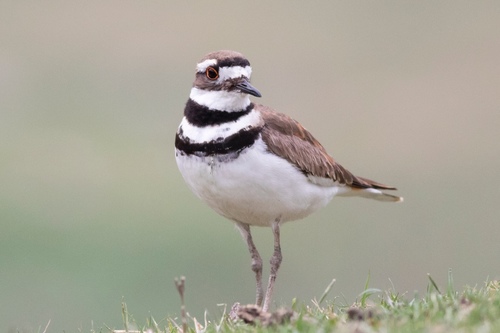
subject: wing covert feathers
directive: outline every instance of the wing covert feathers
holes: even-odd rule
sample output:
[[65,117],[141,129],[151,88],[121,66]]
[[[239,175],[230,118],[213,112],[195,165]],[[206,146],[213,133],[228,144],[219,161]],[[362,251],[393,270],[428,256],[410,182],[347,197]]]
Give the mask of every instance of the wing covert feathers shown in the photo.
[[[340,183],[359,189],[396,190],[396,188],[379,183],[366,178],[354,176],[353,174],[336,162],[326,151],[322,145],[312,136],[312,134],[296,121],[284,114],[276,112],[269,108],[262,105],[255,105],[255,107],[261,114],[265,124],[262,130],[262,138],[270,151],[294,164],[299,169],[306,174],[319,177],[329,178]],[[386,195],[394,198],[389,201],[395,201],[396,196]]]

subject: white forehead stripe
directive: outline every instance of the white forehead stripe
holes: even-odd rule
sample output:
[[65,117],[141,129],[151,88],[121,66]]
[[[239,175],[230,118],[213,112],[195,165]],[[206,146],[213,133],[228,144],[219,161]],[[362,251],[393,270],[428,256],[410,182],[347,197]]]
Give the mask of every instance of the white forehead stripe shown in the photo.
[[247,78],[250,78],[252,70],[250,66],[244,66],[246,67],[238,66],[232,66],[230,67],[221,67],[219,70],[219,81],[223,81],[232,78],[238,78],[243,76]]
[[215,65],[217,62],[217,60],[215,59],[208,59],[203,61],[199,63],[198,63],[196,68],[198,72],[205,72],[208,67],[211,66]]
[[[243,66],[224,66],[219,69],[219,77],[218,81],[221,82],[228,79],[232,78],[236,78],[244,76],[245,77],[250,78],[252,71],[250,66],[241,67]],[[198,73],[204,73],[209,66],[214,66],[218,63],[216,59],[207,59],[197,64],[196,68]]]

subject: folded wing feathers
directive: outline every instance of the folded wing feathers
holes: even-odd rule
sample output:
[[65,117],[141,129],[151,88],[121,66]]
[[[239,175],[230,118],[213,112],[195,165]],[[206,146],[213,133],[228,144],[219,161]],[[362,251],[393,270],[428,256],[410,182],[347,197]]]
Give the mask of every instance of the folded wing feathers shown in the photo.
[[340,165],[329,155],[321,144],[302,126],[296,121],[284,114],[278,113],[267,107],[260,105],[254,106],[261,112],[265,125],[262,131],[262,138],[267,145],[269,150],[275,154],[284,158],[297,166],[303,172],[315,176],[330,178],[335,181],[358,188],[370,188],[388,190],[396,190],[393,187],[381,184],[363,177],[357,177]]

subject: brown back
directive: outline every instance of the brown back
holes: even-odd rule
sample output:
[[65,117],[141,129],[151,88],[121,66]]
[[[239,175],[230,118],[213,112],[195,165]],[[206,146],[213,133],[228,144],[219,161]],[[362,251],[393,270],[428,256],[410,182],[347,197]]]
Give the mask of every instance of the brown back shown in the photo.
[[271,152],[287,160],[292,163],[300,170],[307,175],[328,178],[343,184],[358,188],[371,188],[392,190],[396,188],[375,182],[365,178],[355,176],[339,164],[329,155],[321,144],[300,124],[285,114],[279,113],[263,105],[255,105],[255,109],[259,111],[264,119],[265,125],[262,131],[262,138]]

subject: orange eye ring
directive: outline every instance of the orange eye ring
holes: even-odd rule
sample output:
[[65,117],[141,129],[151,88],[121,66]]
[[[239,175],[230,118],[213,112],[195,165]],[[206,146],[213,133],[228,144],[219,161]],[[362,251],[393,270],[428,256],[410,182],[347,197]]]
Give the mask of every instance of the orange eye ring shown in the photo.
[[213,67],[208,67],[206,70],[206,77],[211,80],[215,80],[219,78],[219,74],[217,70]]

